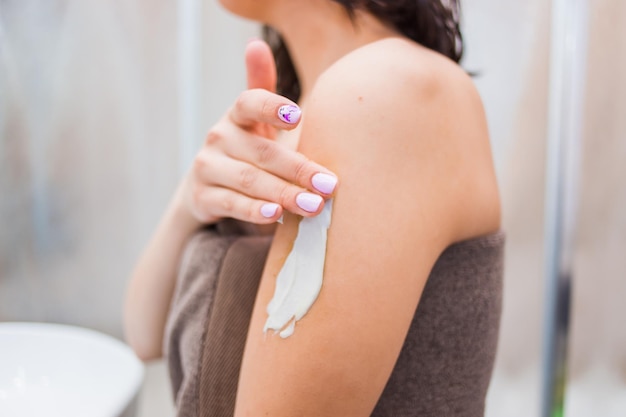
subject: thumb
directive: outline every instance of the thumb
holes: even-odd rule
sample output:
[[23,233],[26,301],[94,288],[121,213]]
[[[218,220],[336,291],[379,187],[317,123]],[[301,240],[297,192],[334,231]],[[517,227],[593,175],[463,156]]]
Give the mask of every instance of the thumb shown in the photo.
[[276,90],[277,75],[276,66],[273,54],[268,44],[261,40],[251,40],[248,44],[245,50],[245,59],[247,71],[247,83],[248,89],[254,89],[259,88],[267,90],[274,93]]

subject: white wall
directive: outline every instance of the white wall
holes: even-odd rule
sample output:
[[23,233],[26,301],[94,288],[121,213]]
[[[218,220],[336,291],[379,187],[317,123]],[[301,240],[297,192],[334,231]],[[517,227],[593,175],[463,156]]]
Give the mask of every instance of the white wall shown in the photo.
[[[179,150],[176,3],[133,0],[106,2],[21,0],[0,4],[0,320],[41,320],[83,325],[121,336],[121,307],[125,285],[131,267],[148,238],[175,187],[179,177],[178,154]],[[203,132],[218,119],[224,108],[245,85],[242,53],[248,37],[257,32],[253,26],[238,22],[211,3],[205,2],[203,58],[200,113]],[[199,145],[203,139],[201,133],[195,142]]]

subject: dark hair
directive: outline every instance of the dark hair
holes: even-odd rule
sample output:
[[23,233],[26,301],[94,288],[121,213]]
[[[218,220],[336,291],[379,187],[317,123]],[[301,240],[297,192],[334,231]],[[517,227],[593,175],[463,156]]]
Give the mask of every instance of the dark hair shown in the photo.
[[[445,55],[457,63],[461,60],[463,53],[463,40],[459,25],[460,15],[460,9],[459,0],[331,0],[343,5],[352,17],[356,8],[361,8],[368,11],[383,21],[391,25],[405,36],[426,47]],[[265,26],[263,31],[264,37],[271,47],[276,61],[278,74],[278,82],[277,89],[279,93],[295,101],[300,98],[300,86],[297,74],[287,48],[280,35],[271,27]]]

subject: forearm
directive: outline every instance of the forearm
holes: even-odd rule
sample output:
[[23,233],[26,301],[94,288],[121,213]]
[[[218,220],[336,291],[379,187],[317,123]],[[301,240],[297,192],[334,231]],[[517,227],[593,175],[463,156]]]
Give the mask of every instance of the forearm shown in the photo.
[[185,210],[182,202],[181,189],[170,204],[149,244],[140,258],[133,272],[127,292],[124,315],[125,338],[141,359],[145,360],[156,359],[162,355],[162,340],[168,311],[175,285],[177,269],[182,251],[187,240],[201,225],[189,212]]

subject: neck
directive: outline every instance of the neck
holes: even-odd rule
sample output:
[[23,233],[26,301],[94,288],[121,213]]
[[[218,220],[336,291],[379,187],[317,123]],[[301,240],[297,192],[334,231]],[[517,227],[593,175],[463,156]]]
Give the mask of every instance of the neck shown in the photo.
[[269,24],[281,34],[288,48],[300,82],[301,90],[301,102],[306,97],[321,74],[336,61],[353,50],[372,42],[391,36],[398,36],[397,31],[385,25],[373,16],[363,11],[357,10],[352,20],[341,4],[327,0],[317,1],[298,0],[296,1],[284,2],[284,6],[277,9]]

